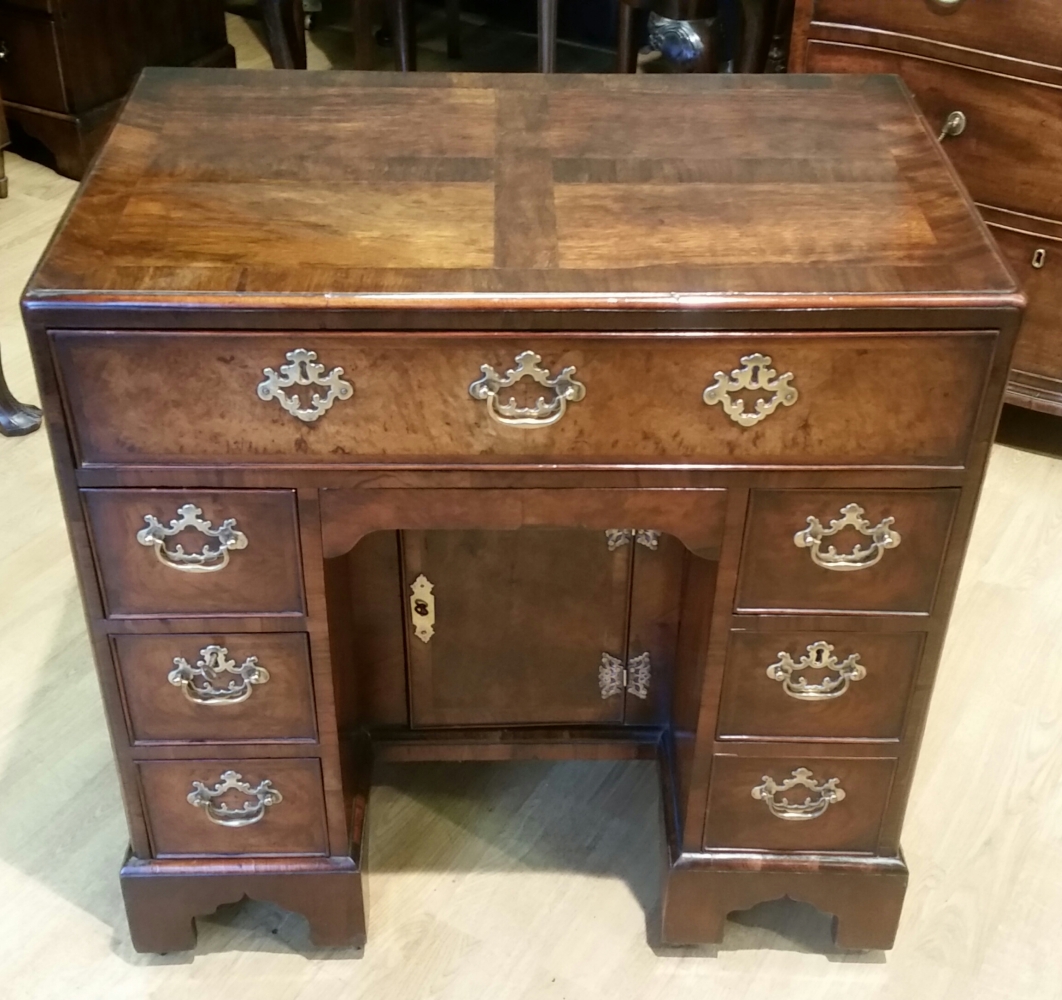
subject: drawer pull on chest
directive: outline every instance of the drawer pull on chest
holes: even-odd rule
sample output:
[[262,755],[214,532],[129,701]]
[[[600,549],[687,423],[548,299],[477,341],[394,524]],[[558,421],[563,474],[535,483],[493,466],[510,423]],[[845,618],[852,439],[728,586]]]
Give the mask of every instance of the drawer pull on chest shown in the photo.
[[967,125],[967,116],[961,111],[953,111],[947,116],[937,140],[942,141],[947,138],[960,136],[965,130]]
[[[178,508],[178,518],[171,521],[167,528],[151,514],[144,516],[147,526],[137,533],[137,541],[142,545],[154,548],[157,557],[162,564],[180,571],[200,573],[220,571],[228,564],[230,550],[240,550],[247,547],[248,541],[245,535],[236,529],[236,519],[228,518],[216,530],[209,520],[201,519],[202,510],[191,503]],[[212,549],[207,543],[200,552],[186,552],[180,543],[172,549],[167,548],[165,541],[187,529],[193,529],[218,542],[217,547]]]
[[[703,399],[706,405],[722,404],[723,410],[731,420],[743,427],[751,427],[775,412],[779,406],[792,406],[799,397],[798,390],[789,383],[794,377],[791,372],[778,376],[772,365],[772,358],[758,353],[740,358],[741,367],[733,370],[728,377],[722,370],[715,373],[716,381],[704,390]],[[756,400],[753,412],[746,412],[745,400],[732,398],[731,393],[746,391],[772,393],[769,398],[762,397]]]
[[[297,349],[287,353],[288,364],[281,365],[278,373],[268,367],[263,370],[264,380],[257,386],[257,394],[264,401],[276,400],[285,411],[304,422],[314,422],[330,409],[336,401],[350,398],[354,391],[353,386],[342,378],[344,369],[338,366],[325,374],[325,366],[317,361],[317,352],[301,349]],[[312,394],[309,406],[304,408],[297,393],[290,396],[283,390],[295,386],[319,386],[328,390],[323,398],[317,391]]]
[[[901,541],[900,533],[892,528],[894,517],[887,517],[874,527],[863,517],[865,509],[852,502],[841,509],[842,518],[831,520],[828,528],[824,528],[819,520],[812,515],[807,518],[808,527],[794,534],[794,542],[797,547],[809,549],[812,562],[825,569],[839,571],[854,571],[868,568],[879,562],[887,549],[897,548]],[[838,553],[832,544],[823,551],[821,547],[823,539],[834,536],[849,526],[872,541],[866,548],[857,543],[850,553]]]
[[[850,684],[866,677],[866,669],[860,662],[860,655],[855,652],[840,662],[834,654],[834,646],[824,641],[817,641],[808,645],[804,654],[796,662],[785,650],[778,653],[779,660],[765,670],[769,678],[781,682],[786,695],[799,700],[818,701],[840,698],[848,689]],[[826,670],[831,674],[824,674],[821,682],[809,683],[805,676],[796,676],[806,670]]]
[[201,705],[233,705],[248,700],[254,685],[267,683],[270,678],[269,672],[258,664],[257,656],[248,656],[242,664],[237,666],[235,660],[229,658],[227,647],[216,645],[208,645],[199,651],[200,658],[194,666],[181,656],[173,659],[174,667],[167,676],[171,684],[182,688],[184,696],[191,702]]
[[[219,782],[211,788],[198,779],[192,782],[193,790],[187,797],[187,801],[194,807],[202,808],[211,822],[225,827],[243,827],[255,824],[263,819],[267,809],[284,801],[281,793],[275,789],[269,779],[264,780],[254,787],[244,780],[241,774],[231,769],[221,774]],[[244,798],[243,804],[234,807],[221,800],[228,792],[239,792]]]
[[[483,377],[469,385],[469,392],[473,399],[486,401],[490,417],[500,424],[513,427],[547,427],[557,422],[565,415],[567,403],[581,401],[585,395],[585,386],[573,377],[576,370],[574,366],[565,367],[555,378],[548,369],[540,367],[541,356],[531,351],[524,351],[515,357],[516,367],[501,375],[488,363],[481,366]],[[506,403],[501,401],[498,394],[501,390],[512,386],[523,378],[530,378],[543,387],[553,390],[553,398],[548,402],[544,396],[539,396],[534,406],[522,407],[511,396]]]
[[[769,775],[763,775],[762,783],[751,790],[752,797],[765,803],[773,816],[787,821],[803,821],[815,819],[823,815],[831,804],[842,801],[846,794],[839,786],[839,778],[833,778],[821,783],[815,781],[809,769],[801,767],[793,771],[791,777],[778,784]],[[800,803],[791,803],[783,794],[797,787],[802,787],[811,793]]]

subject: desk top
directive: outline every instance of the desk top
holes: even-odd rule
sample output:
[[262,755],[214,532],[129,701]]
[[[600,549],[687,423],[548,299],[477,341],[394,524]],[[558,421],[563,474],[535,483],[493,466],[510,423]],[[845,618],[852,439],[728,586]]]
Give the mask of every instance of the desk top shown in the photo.
[[28,300],[159,302],[402,309],[711,308],[798,305],[1015,305],[1017,288],[948,162],[897,78],[885,76],[606,76],[468,75],[155,69],[146,70],[71,211],[30,282]]

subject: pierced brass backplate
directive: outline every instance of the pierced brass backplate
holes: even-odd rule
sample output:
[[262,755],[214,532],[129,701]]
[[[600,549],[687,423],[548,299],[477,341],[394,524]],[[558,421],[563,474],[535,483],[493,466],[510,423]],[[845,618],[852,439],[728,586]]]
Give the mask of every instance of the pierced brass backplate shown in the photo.
[[433,593],[433,584],[421,573],[411,586],[410,606],[411,610],[411,619],[415,634],[421,641],[428,643],[434,634],[435,614],[435,603]]

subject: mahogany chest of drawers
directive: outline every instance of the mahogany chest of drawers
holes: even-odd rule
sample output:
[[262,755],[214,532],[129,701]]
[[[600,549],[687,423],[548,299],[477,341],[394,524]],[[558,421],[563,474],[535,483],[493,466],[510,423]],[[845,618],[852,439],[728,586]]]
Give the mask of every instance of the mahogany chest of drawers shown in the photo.
[[227,41],[222,0],[0,0],[0,81],[6,112],[22,136],[29,136],[32,142],[19,144],[20,151],[36,157],[36,144],[47,150],[60,174],[80,179],[100,146],[135,78],[145,65],[235,66],[235,52]]
[[897,73],[906,81],[953,161],[1028,296],[1029,304],[1014,356],[1006,401],[1062,416],[1062,182],[1062,13],[1056,0],[797,0],[789,68],[802,72]]
[[156,70],[144,75],[23,300],[124,794],[131,843],[121,876],[135,947],[163,952],[193,946],[195,917],[249,894],[305,913],[320,944],[363,940],[362,839],[374,759],[651,758],[659,760],[664,831],[662,939],[678,944],[718,940],[727,913],[787,894],[836,914],[841,945],[888,948],[894,937],[907,878],[898,840],[927,706],[1024,300],[903,84],[891,77],[468,77]]

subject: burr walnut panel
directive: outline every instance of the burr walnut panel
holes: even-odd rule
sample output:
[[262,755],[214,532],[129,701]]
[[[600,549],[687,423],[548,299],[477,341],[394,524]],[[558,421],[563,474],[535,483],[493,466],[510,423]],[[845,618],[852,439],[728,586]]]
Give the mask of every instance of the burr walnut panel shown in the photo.
[[[246,760],[216,759],[155,761],[141,761],[137,766],[154,856],[162,859],[189,856],[278,855],[327,855],[324,798],[319,760],[312,758],[275,758]],[[231,770],[253,790],[251,794],[237,789],[224,793],[218,802],[236,810],[258,802],[254,792],[268,781],[281,800],[259,808],[261,818],[240,826],[225,826],[211,820],[207,810],[188,801],[197,781],[210,790],[217,789]]]
[[[736,756],[720,754],[713,757],[704,842],[705,848],[743,848],[773,851],[824,851],[873,852],[877,846],[879,830],[887,806],[896,760],[884,757],[847,758],[797,754],[789,756]],[[773,814],[767,800],[771,800],[779,812],[793,813],[781,801],[787,798],[789,807],[798,807],[809,799],[813,807],[829,794],[817,788],[834,779],[843,797],[826,805],[821,814],[797,820]],[[802,769],[812,772],[806,779],[813,786],[797,783],[791,788],[753,798],[753,789],[763,786],[768,777],[780,786]]]
[[[719,737],[834,739],[900,739],[911,683],[921,657],[924,633],[836,632],[830,630],[762,632],[736,618],[737,625],[731,630],[718,727]],[[796,669],[788,670],[783,654],[787,656]],[[768,669],[783,663],[783,669]]]
[[[133,742],[187,741],[226,742],[302,739],[313,740],[316,736],[313,693],[306,635],[297,633],[213,634],[126,635],[112,637]],[[210,670],[220,657],[231,669]],[[202,662],[210,672],[206,675],[193,673]],[[176,659],[182,659],[187,667],[182,673]],[[251,657],[255,664],[245,667]]]
[[[89,522],[105,607],[110,616],[253,614],[302,614],[303,593],[293,491],[281,490],[202,491],[89,489],[81,491]],[[186,571],[170,563],[161,546],[145,545],[139,538],[150,515],[165,527],[180,517],[180,509],[192,504],[216,530],[230,517],[246,545],[233,549],[227,565],[215,558],[207,572]],[[166,551],[175,552],[179,545],[193,555],[198,551],[217,552],[223,543],[189,527],[163,543]]]
[[[736,599],[736,609],[930,613],[959,492],[950,489],[873,491],[852,489],[824,490],[752,491]],[[825,533],[820,545],[796,544],[796,535],[811,530],[808,518],[815,518]],[[865,534],[849,523],[830,536],[832,522],[844,522],[846,509],[867,528],[889,533],[892,537]],[[838,569],[859,549],[868,558],[855,561],[859,568]]]
[[[54,341],[82,461],[89,464],[226,463],[389,463],[455,460],[466,462],[656,462],[814,464],[963,464],[997,335],[984,332],[875,336],[848,334],[753,336],[409,336],[90,333],[55,332]],[[512,395],[529,407],[539,395],[550,404],[556,391],[525,378],[493,399],[474,399],[469,390],[487,364],[503,375],[524,351],[534,351],[554,377],[570,365],[584,390],[552,425],[512,426],[491,418],[490,409]],[[732,420],[722,404],[705,405],[704,390],[757,354],[769,357],[778,376],[791,373],[796,395],[749,427]],[[289,401],[298,392],[304,420],[259,393],[267,369],[279,370],[293,349],[315,352],[321,380],[338,380],[345,397],[321,385],[288,387]],[[755,401],[775,399],[775,389],[732,392],[753,415]],[[332,399],[327,411],[311,412],[311,393]]]

